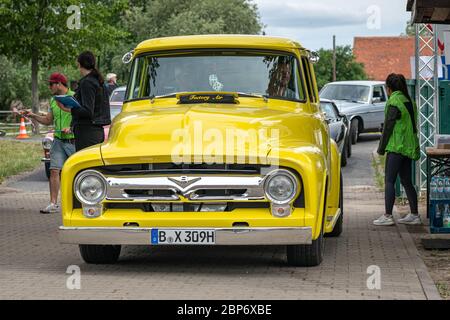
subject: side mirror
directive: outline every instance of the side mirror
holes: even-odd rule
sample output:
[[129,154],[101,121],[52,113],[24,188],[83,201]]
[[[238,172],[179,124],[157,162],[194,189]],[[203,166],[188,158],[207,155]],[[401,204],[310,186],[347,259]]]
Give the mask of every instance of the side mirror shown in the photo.
[[311,63],[315,64],[319,62],[320,58],[319,54],[317,52],[313,51],[309,51],[308,53],[308,57]]
[[131,62],[133,58],[134,50],[131,51],[125,54],[122,58],[122,62],[125,64],[127,64]]
[[381,102],[381,97],[374,97],[372,100],[372,104],[379,103]]

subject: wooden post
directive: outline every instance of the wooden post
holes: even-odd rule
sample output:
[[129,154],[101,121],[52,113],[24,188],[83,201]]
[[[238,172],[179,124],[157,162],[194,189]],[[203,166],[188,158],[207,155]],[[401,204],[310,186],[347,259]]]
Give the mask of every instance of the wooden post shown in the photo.
[[336,81],[336,37],[337,36],[333,35],[333,57],[332,61],[333,69],[333,76],[332,80],[333,82]]

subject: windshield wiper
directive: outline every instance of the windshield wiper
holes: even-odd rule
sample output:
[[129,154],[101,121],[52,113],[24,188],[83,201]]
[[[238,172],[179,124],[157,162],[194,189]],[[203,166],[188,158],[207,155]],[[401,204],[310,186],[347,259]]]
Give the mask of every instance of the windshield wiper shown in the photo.
[[157,96],[153,95],[149,97],[151,101],[152,100],[158,98],[165,98],[176,97],[176,93],[171,93],[169,94]]
[[236,93],[240,96],[247,97],[252,97],[259,98],[263,99],[266,103],[268,101],[269,97],[268,95],[261,95],[252,93],[248,93],[238,92]]
[[338,99],[338,100],[350,102],[357,103],[364,103],[366,102],[354,99]]

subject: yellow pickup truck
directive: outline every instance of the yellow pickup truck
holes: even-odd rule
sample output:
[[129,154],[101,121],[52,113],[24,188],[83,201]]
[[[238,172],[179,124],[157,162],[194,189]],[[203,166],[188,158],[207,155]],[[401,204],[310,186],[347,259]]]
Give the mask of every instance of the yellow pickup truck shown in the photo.
[[294,266],[314,266],[322,263],[324,248],[324,236],[339,236],[343,227],[343,203],[339,153],[336,144],[330,138],[326,119],[320,108],[312,61],[318,57],[294,41],[277,37],[234,35],[207,35],[159,38],[141,42],[130,55],[132,61],[131,72],[122,111],[113,121],[108,140],[74,154],[64,165],[61,184],[63,225],[58,229],[61,243],[78,244],[82,258],[89,264],[113,263],[118,261],[122,245],[171,246],[212,245],[286,245],[287,263]]

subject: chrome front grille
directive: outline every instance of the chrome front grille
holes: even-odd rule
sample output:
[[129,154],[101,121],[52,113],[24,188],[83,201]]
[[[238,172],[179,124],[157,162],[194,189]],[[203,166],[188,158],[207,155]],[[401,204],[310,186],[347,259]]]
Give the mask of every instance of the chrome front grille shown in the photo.
[[156,175],[169,175],[173,174],[186,175],[195,174],[199,175],[208,174],[240,174],[244,175],[255,174],[261,174],[265,169],[270,168],[270,166],[264,165],[238,164],[185,164],[163,163],[144,164],[129,164],[105,166],[100,168],[102,173],[106,176],[110,175],[115,176],[127,176],[155,174]]
[[224,175],[206,175],[198,176],[194,175],[186,176],[145,176],[139,175],[135,176],[106,176],[107,186],[107,200],[149,201],[182,201],[183,198],[192,201],[259,201],[267,200],[264,191],[264,176]]

